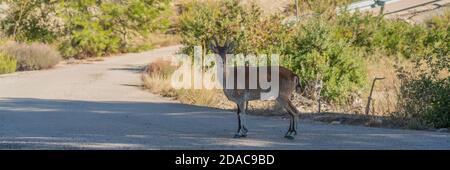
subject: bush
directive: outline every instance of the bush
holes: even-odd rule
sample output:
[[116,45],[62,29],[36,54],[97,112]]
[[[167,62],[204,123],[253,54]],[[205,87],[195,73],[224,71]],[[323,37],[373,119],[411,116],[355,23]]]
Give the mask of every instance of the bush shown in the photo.
[[409,120],[414,120],[431,127],[440,128],[450,127],[450,68],[450,25],[448,21],[450,20],[450,12],[448,9],[441,17],[435,17],[430,20],[426,21],[429,31],[424,42],[426,49],[416,61],[411,71],[406,71],[401,67],[398,68],[398,76],[401,82],[399,101],[399,112],[393,115]]
[[8,8],[4,12],[5,18],[1,22],[1,28],[5,31],[6,35],[13,36],[16,40],[21,41],[28,41],[26,42],[38,41],[47,43],[51,43],[55,41],[59,36],[61,36],[64,30],[64,23],[62,18],[57,14],[61,13],[61,9],[56,8],[58,3],[57,1],[50,1],[28,0],[19,0],[21,1],[7,2]]
[[[226,1],[203,3],[194,3],[186,5],[186,11],[182,16],[180,22],[180,26],[182,42],[185,46],[183,52],[192,56],[193,46],[205,46],[211,41],[213,36],[216,36],[222,44],[226,39],[235,41],[236,47],[234,53],[239,54],[253,54],[257,55],[266,54],[278,54],[282,55],[285,61],[283,63],[297,74],[302,77],[302,84],[316,80],[318,74],[321,74],[325,83],[324,93],[327,98],[331,100],[343,99],[350,92],[356,88],[362,86],[365,74],[362,63],[362,54],[359,49],[351,47],[350,44],[333,37],[332,30],[332,24],[327,24],[322,17],[317,17],[322,22],[318,23],[310,22],[297,27],[299,29],[294,29],[282,24],[283,19],[280,15],[266,16],[262,16],[261,11],[256,5],[244,6],[240,5],[238,0],[230,0]],[[304,25],[306,28],[302,29]]]
[[15,59],[6,55],[2,53],[0,53],[0,74],[2,74],[11,73],[16,71],[16,64],[17,64]]
[[412,59],[416,59],[424,56],[449,55],[448,22],[444,19],[435,18],[433,22],[428,22],[428,27],[421,25],[413,25],[400,20],[390,20],[364,13],[341,11],[338,16],[334,7],[327,10],[329,6],[334,6],[351,2],[346,0],[338,1],[321,1],[303,0],[301,6],[316,14],[304,19],[292,27],[287,25],[280,24],[284,18],[277,15],[266,17],[261,15],[260,9],[255,6],[241,6],[237,0],[229,0],[217,2],[196,2],[185,5],[180,21],[180,30],[184,54],[192,54],[194,46],[201,46],[205,49],[212,37],[217,36],[221,44],[227,39],[233,39],[236,43],[235,53],[250,54],[268,54],[277,53],[282,55],[283,64],[303,78],[301,83],[305,86],[313,82],[323,81],[323,87],[321,93],[329,102],[337,102],[341,104],[351,100],[350,93],[358,93],[365,87],[367,72],[364,63],[365,58],[377,56]]
[[309,82],[316,81],[323,81],[323,85],[322,94],[327,100],[337,102],[345,102],[350,93],[363,86],[365,82],[365,77],[366,73],[361,50],[353,47],[348,43],[339,39],[333,38],[333,27],[323,20],[315,19],[298,26],[298,30],[292,35],[292,39],[286,51],[285,64],[298,75],[301,77],[301,82],[305,87]]
[[20,42],[32,42],[37,41],[47,43],[57,43],[64,57],[70,57],[81,58],[106,55],[111,53],[122,52],[127,52],[130,47],[130,42],[137,38],[142,38],[157,30],[165,30],[169,23],[167,18],[170,0],[155,0],[99,1],[88,0],[84,1],[75,1],[53,0],[49,1],[29,0],[22,0],[20,1],[4,1],[9,7],[4,13],[6,18],[1,21],[1,28],[9,36]]
[[430,55],[437,56],[441,59],[443,59],[442,63],[449,63],[450,49],[450,8],[447,8],[445,12],[441,15],[440,16],[436,16],[426,21],[426,25],[428,26],[429,30],[429,32],[426,38],[425,43],[428,49],[427,50],[425,54],[426,55]]
[[62,8],[71,9],[62,15],[66,18],[65,23],[68,34],[61,40],[62,42],[59,48],[64,57],[87,58],[85,57],[101,56],[119,52],[127,52],[136,48],[131,46],[129,41],[138,38],[146,37],[150,33],[156,30],[163,30],[167,28],[168,22],[167,18],[163,17],[167,12],[169,0],[144,1],[142,0],[130,0],[132,1],[108,2],[97,3],[94,1],[72,2],[64,2]]
[[377,48],[382,49],[387,52],[387,55],[394,56],[398,56],[409,59],[413,59],[419,57],[425,50],[426,46],[425,42],[428,32],[424,26],[418,25],[412,25],[404,21],[400,20],[381,20],[377,27],[373,37],[373,41],[374,47],[372,48]]
[[340,16],[339,14],[335,20],[331,20],[329,21],[334,29],[333,33],[337,38],[349,43],[353,46],[363,49],[370,54],[376,51],[383,51],[388,56],[402,57],[403,58],[412,59],[416,58],[426,51],[427,42],[427,38],[429,31],[422,25],[412,25],[402,20],[389,20],[368,14],[364,14],[357,12],[351,13],[343,11]]
[[209,2],[199,2],[189,3],[185,5],[185,11],[180,18],[180,31],[182,40],[181,43],[186,46],[182,49],[185,54],[193,54],[193,46],[201,46],[209,52],[208,43],[212,40],[214,36],[218,39],[219,43],[223,44],[227,40],[233,40],[236,44],[234,53],[239,54],[256,54],[254,55],[265,54],[280,53],[288,34],[288,28],[280,23],[283,18],[278,15],[268,16],[269,17],[262,16],[262,10],[254,3],[248,6],[241,5],[238,0],[225,0],[227,1]]
[[394,114],[395,116],[409,120],[421,121],[422,123],[432,127],[439,128],[450,127],[450,81],[450,76],[448,76],[448,72],[450,69],[448,61],[445,67],[441,67],[437,65],[442,65],[441,61],[440,61],[435,58],[425,61],[422,59],[418,61],[412,71],[405,71],[400,67],[398,75],[401,81],[401,84],[399,100],[399,112]]
[[366,48],[369,52],[373,46],[373,34],[377,31],[376,29],[378,25],[379,18],[374,16],[370,14],[364,14],[357,12],[351,13],[346,11],[342,11],[340,15],[338,15],[335,21],[328,21],[334,24],[329,25],[333,27],[333,33],[336,39],[340,39],[352,45],[357,47]]
[[65,58],[74,57],[80,59],[84,58],[101,56],[109,54],[118,52],[120,40],[116,37],[109,31],[104,30],[96,23],[90,23],[86,22],[82,30],[78,30],[73,32],[71,36],[65,37],[59,47],[59,50]]
[[58,52],[50,46],[45,44],[37,43],[27,44],[23,43],[9,42],[2,47],[3,52],[17,60],[17,70],[21,71],[36,70],[46,69],[51,68],[57,64],[61,61],[61,57]]

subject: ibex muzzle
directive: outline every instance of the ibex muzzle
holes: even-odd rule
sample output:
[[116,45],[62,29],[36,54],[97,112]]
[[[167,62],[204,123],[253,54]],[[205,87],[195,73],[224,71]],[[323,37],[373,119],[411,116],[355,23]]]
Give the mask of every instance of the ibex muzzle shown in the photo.
[[[228,54],[232,53],[234,48],[234,43],[227,40],[223,46],[220,46],[216,38],[214,41],[210,42],[210,49],[215,53],[219,55],[222,60],[222,63],[217,63],[223,65],[222,73],[217,73],[223,75],[222,81],[220,82],[223,87],[224,93],[229,100],[237,104],[238,128],[235,137],[246,137],[248,131],[245,118],[246,116],[248,101],[261,100],[262,96],[268,90],[262,88],[259,79],[264,78],[269,81],[273,80],[277,80],[278,86],[276,87],[278,91],[277,95],[271,100],[275,100],[286,109],[290,116],[290,125],[288,131],[284,136],[289,139],[294,139],[294,137],[297,133],[297,116],[299,112],[293,104],[290,97],[293,92],[301,92],[299,77],[294,74],[293,72],[282,66],[257,66],[253,67],[245,65],[246,66],[237,66],[233,65],[229,67],[226,66]],[[244,78],[245,78],[244,82],[239,82],[239,80],[235,78],[227,78],[231,76],[237,77],[237,74],[245,74]],[[249,70],[258,70],[256,78],[249,76]],[[269,71],[261,72],[262,69],[272,70],[268,67],[276,67],[275,72]],[[238,84],[242,84],[245,83],[245,88],[237,88]],[[230,84],[230,83],[235,85],[230,88],[225,85]],[[257,85],[250,89],[252,83]],[[225,82],[228,80],[232,80],[234,82]]]

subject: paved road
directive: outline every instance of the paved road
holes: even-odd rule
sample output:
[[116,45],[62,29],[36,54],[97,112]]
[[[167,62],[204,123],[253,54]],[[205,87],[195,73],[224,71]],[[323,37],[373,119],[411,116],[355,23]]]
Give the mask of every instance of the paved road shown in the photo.
[[[419,23],[423,22],[424,20],[428,19],[432,16],[438,15],[443,13],[450,5],[450,0],[394,0],[385,6],[384,12],[387,18],[398,18]],[[379,14],[380,7],[375,8],[370,10],[376,14]]]
[[450,149],[450,134],[420,131],[384,129],[341,125],[334,125],[305,121],[301,121],[298,137],[294,140],[283,139],[283,135],[288,125],[288,120],[276,117],[248,117],[250,131],[249,137],[244,139],[232,139],[236,124],[235,114],[226,111],[182,104],[155,96],[140,89],[139,73],[142,66],[158,56],[168,56],[173,54],[179,47],[168,47],[148,52],[108,58],[104,61],[91,64],[64,65],[51,70],[18,73],[0,76],[0,149]]

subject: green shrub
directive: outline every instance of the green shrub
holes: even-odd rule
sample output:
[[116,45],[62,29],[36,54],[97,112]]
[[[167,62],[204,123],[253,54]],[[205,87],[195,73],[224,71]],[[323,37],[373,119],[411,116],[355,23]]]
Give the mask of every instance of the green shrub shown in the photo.
[[219,41],[222,45],[226,40],[231,40],[235,42],[235,49],[234,53],[239,54],[256,54],[254,55],[264,54],[281,53],[284,43],[288,37],[288,28],[280,23],[283,19],[280,15],[267,16],[269,17],[262,16],[262,11],[255,3],[248,6],[241,5],[238,0],[225,0],[227,1],[210,2],[196,2],[185,4],[185,11],[180,18],[180,32],[182,40],[181,43],[186,46],[182,49],[185,54],[193,54],[193,46],[202,46],[205,50],[209,43],[215,36]]
[[102,56],[105,55],[118,52],[119,50],[120,40],[111,33],[111,31],[106,31],[101,28],[97,23],[83,22],[83,29],[75,31],[69,36],[65,38],[63,42],[60,44],[59,49],[64,57],[68,58],[69,57],[82,58]]
[[340,15],[338,15],[335,21],[329,21],[334,24],[329,25],[333,27],[333,33],[336,39],[340,39],[357,47],[366,48],[366,50],[370,51],[372,47],[372,43],[373,37],[372,37],[378,25],[378,18],[373,16],[369,14],[364,14],[357,12],[352,13],[344,11],[342,11]]
[[415,64],[411,71],[406,71],[400,66],[398,70],[398,76],[401,82],[399,101],[399,112],[393,115],[410,120],[416,120],[431,127],[440,128],[450,127],[450,52],[450,22],[450,10],[447,10],[442,16],[434,17],[430,20],[426,21],[429,31],[424,42],[426,50],[419,54],[423,55],[416,59]]
[[[365,57],[374,56],[399,57],[409,59],[416,59],[425,56],[448,56],[449,49],[448,28],[448,22],[437,19],[433,22],[428,23],[428,28],[422,25],[412,25],[402,20],[390,20],[371,15],[358,12],[352,12],[340,11],[340,15],[336,15],[336,10],[325,10],[330,6],[348,3],[349,1],[344,0],[337,2],[301,0],[301,4],[309,11],[313,11],[316,15],[305,19],[292,27],[280,24],[283,18],[277,15],[268,17],[262,16],[259,8],[255,6],[241,6],[237,0],[196,2],[187,4],[180,19],[180,33],[182,38],[183,52],[192,55],[194,46],[201,46],[205,49],[212,37],[217,36],[221,44],[227,39],[233,39],[236,43],[235,53],[250,54],[268,54],[277,53],[282,55],[283,64],[292,70],[302,78],[302,84],[305,85],[312,81],[322,80],[324,85],[321,93],[328,101],[341,103],[347,101],[349,94],[361,90],[366,83],[366,67],[363,62]],[[436,26],[440,29],[429,29]]]
[[180,20],[180,30],[183,44],[185,45],[183,52],[192,55],[194,46],[205,46],[211,41],[213,36],[217,36],[221,44],[226,40],[234,40],[236,45],[235,54],[279,54],[283,56],[283,64],[302,77],[302,83],[305,84],[310,81],[316,80],[318,74],[322,75],[325,85],[323,93],[326,98],[335,101],[340,100],[344,100],[348,93],[363,85],[365,72],[362,63],[362,54],[361,50],[354,48],[348,43],[334,37],[332,25],[322,21],[322,17],[317,17],[321,22],[316,23],[312,22],[298,26],[299,29],[294,30],[285,25],[281,24],[283,19],[280,15],[267,16],[261,15],[261,11],[256,5],[244,6],[240,5],[238,0],[230,0],[226,1],[203,3],[197,2],[186,5],[186,9]]
[[402,20],[390,20],[381,18],[368,14],[364,14],[357,12],[351,13],[343,11],[341,14],[337,16],[335,20],[327,21],[332,23],[334,37],[340,39],[351,44],[353,46],[365,49],[369,54],[378,51],[384,51],[387,56],[398,56],[403,58],[412,59],[423,55],[427,47],[427,38],[429,31],[423,25],[413,25]]
[[23,43],[9,42],[3,46],[2,49],[6,54],[14,58],[17,62],[17,70],[21,71],[36,70],[46,69],[51,68],[57,64],[61,61],[61,57],[58,52],[50,46],[45,44],[37,43],[27,44]]
[[364,85],[366,72],[363,63],[363,52],[357,48],[353,47],[348,43],[339,39],[334,38],[332,26],[325,21],[318,19],[314,19],[298,26],[298,30],[292,35],[292,39],[286,51],[286,57],[284,61],[288,67],[301,77],[302,84],[305,85],[312,81],[323,81],[322,95],[330,101],[337,102],[345,102],[350,93],[360,88]]
[[4,12],[5,18],[1,22],[1,28],[5,31],[6,35],[11,36],[18,41],[28,41],[26,42],[38,41],[47,43],[51,43],[55,41],[59,36],[61,36],[64,30],[64,22],[60,16],[57,15],[62,12],[61,8],[57,8],[58,2],[56,1],[23,0],[17,1],[7,1],[8,8]]
[[20,42],[32,42],[57,43],[64,57],[68,58],[70,57],[81,58],[105,55],[118,52],[127,52],[130,47],[129,42],[137,38],[142,38],[157,30],[165,30],[168,26],[169,4],[170,0],[155,0],[99,1],[90,0],[76,1],[54,0],[47,1],[31,0],[21,0],[19,1],[4,1],[9,7],[3,14],[5,14],[5,19],[1,21],[1,29],[9,36]]
[[169,0],[143,1],[145,0],[130,0],[132,1],[108,2],[98,3],[94,1],[85,1],[63,2],[61,8],[71,9],[62,15],[65,19],[66,29],[68,33],[63,39],[59,48],[64,57],[87,58],[85,57],[100,56],[120,52],[126,52],[137,49],[130,45],[129,41],[147,36],[148,34],[157,30],[163,30],[167,28],[168,24],[167,17],[164,17],[167,12]]
[[399,112],[394,114],[395,116],[409,120],[418,120],[431,127],[439,128],[450,127],[450,76],[446,75],[442,75],[442,71],[447,71],[447,75],[449,70],[450,70],[448,57],[446,60],[447,62],[443,68],[441,61],[436,58],[429,57],[425,62],[423,58],[417,62],[412,71],[406,71],[400,68],[398,75],[401,80],[401,84],[399,100]]
[[0,53],[0,74],[2,74],[11,73],[16,71],[16,64],[17,64],[15,59],[6,55],[2,53]]
[[441,57],[439,58],[444,59],[442,63],[449,63],[450,49],[450,8],[447,8],[443,14],[434,17],[429,20],[426,21],[426,25],[428,26],[429,32],[425,40],[425,44],[427,47],[427,51],[425,51],[425,55],[429,55]]
[[420,54],[425,51],[426,45],[425,43],[428,32],[424,26],[418,25],[412,25],[404,21],[398,20],[381,20],[377,27],[373,38],[374,48],[378,48],[382,49],[386,51],[388,55],[393,56],[400,56],[408,59],[415,58],[422,55]]

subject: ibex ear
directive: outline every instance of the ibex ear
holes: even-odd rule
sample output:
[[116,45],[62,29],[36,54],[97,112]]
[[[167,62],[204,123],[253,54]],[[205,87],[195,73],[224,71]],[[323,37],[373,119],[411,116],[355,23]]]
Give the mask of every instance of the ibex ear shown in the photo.
[[213,44],[215,43],[212,41],[210,41],[208,45],[209,45],[210,50],[214,52],[212,53],[217,53],[215,54],[219,53],[219,51],[217,47],[217,44]]

